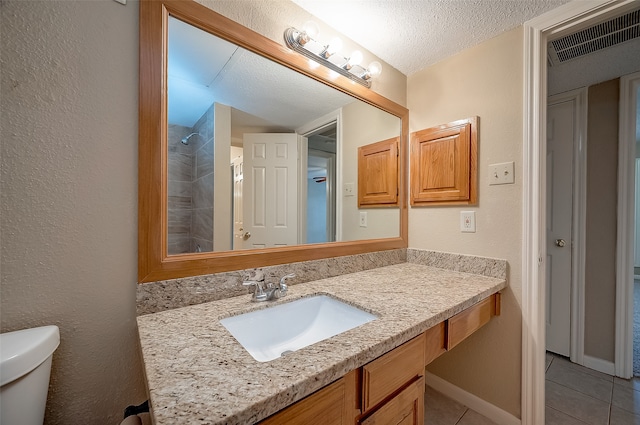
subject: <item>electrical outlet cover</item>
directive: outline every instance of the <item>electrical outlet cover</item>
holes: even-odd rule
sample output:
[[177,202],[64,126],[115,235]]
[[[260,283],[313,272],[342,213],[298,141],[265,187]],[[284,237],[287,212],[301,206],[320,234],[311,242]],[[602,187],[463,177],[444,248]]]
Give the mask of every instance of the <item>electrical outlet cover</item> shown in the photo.
[[460,211],[460,228],[461,232],[472,233],[476,232],[475,211]]

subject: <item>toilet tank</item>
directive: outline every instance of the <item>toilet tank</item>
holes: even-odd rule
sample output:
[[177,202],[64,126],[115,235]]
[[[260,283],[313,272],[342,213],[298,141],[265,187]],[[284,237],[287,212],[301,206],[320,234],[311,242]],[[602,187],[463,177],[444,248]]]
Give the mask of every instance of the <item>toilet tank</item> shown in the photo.
[[6,425],[15,424],[42,425],[44,418],[52,359],[52,355],[58,346],[60,339],[58,326],[44,326],[0,334],[0,424]]

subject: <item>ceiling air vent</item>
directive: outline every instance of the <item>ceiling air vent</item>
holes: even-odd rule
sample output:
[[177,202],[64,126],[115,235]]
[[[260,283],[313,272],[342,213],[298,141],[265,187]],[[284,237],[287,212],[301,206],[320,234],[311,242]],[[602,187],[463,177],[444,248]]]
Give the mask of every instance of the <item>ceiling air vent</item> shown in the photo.
[[627,41],[635,38],[640,37],[640,9],[631,12],[558,39],[549,42],[548,47],[548,57],[550,65],[557,65],[568,61]]

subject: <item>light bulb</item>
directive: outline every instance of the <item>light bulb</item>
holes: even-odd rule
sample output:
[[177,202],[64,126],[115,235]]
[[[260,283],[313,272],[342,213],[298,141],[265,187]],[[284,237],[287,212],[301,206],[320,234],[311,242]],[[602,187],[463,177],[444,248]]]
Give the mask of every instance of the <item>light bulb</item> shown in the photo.
[[307,36],[313,39],[315,39],[319,33],[319,28],[317,24],[313,21],[308,21],[303,25],[302,30]]
[[375,61],[371,63],[370,63],[365,76],[365,79],[369,79],[380,75],[382,71],[382,66],[379,62]]
[[352,53],[348,62],[350,66],[355,66],[360,64],[363,58],[363,56],[361,52],[357,50],[353,52]]
[[302,31],[298,35],[297,41],[301,45],[305,45],[316,37],[319,32],[318,26],[312,21],[307,21],[303,26]]

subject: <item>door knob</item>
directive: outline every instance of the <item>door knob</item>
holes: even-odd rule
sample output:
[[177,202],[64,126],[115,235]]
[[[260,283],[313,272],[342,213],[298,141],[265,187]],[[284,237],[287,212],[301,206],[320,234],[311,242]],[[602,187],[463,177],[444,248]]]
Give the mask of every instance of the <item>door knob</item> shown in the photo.
[[247,233],[244,233],[242,237],[243,237],[244,240],[246,240],[250,238],[251,236],[250,232],[245,232]]
[[556,239],[555,242],[556,246],[560,247],[564,247],[566,244],[565,240],[563,239]]

